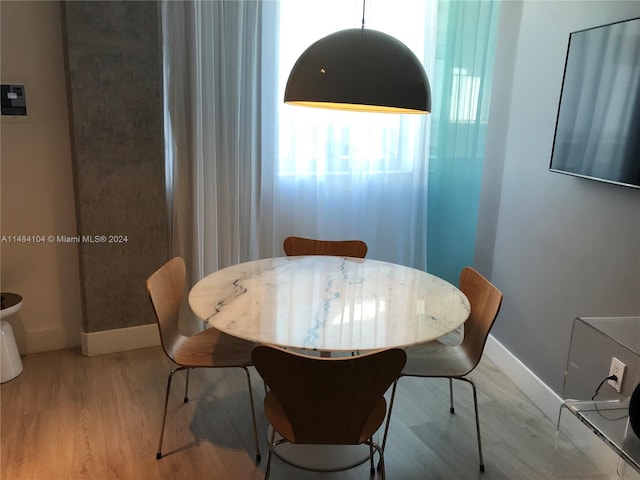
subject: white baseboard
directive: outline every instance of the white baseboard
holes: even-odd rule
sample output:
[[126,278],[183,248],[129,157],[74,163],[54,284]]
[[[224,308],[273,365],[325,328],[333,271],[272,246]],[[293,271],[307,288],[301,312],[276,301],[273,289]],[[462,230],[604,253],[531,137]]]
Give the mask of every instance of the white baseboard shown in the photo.
[[[559,410],[563,399],[557,394],[497,340],[490,335],[483,353],[541,410],[556,426],[558,420]],[[560,432],[564,435],[590,458],[601,471],[610,474],[611,479],[640,480],[640,475],[624,463],[619,461],[619,457],[601,440],[590,432],[587,427],[565,410],[561,418]]]
[[81,333],[81,344],[82,354],[86,356],[92,356],[150,347],[160,345],[160,338],[157,323],[145,325],[87,333]]
[[559,407],[562,403],[561,397],[557,394],[538,377],[494,337],[490,335],[485,346],[484,353],[525,395],[550,419],[555,423],[557,419]]
[[[22,354],[30,354],[48,351],[78,347],[80,340],[79,335],[70,335],[68,329],[61,327],[31,331],[23,335],[22,341],[19,341],[20,350]],[[17,341],[19,333],[15,332]]]

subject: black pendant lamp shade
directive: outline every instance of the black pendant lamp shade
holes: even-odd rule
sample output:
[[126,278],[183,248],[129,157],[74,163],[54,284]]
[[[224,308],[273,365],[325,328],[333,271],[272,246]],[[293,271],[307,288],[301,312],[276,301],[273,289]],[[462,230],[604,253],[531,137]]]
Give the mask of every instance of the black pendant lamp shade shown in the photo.
[[428,79],[420,62],[413,52],[403,43],[391,36],[379,31],[362,28],[355,28],[336,32],[317,41],[305,50],[293,67],[286,86],[284,101],[290,104],[344,110],[398,113],[429,113],[431,109],[431,93]]

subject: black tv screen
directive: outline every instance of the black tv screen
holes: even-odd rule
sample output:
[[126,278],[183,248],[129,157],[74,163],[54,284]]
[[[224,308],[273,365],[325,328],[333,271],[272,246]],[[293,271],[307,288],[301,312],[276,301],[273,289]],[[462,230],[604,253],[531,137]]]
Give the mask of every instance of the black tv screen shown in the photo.
[[552,171],[633,187],[640,188],[640,18],[637,18],[570,33],[550,167]]

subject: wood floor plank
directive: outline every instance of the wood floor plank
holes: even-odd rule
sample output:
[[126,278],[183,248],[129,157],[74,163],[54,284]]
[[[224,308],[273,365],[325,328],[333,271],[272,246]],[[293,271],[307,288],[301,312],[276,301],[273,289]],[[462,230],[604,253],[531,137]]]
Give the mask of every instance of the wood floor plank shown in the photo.
[[[191,373],[189,403],[183,403],[185,372],[176,373],[167,416],[163,458],[155,460],[167,377],[172,366],[159,347],[96,357],[84,357],[75,349],[24,356],[24,374],[0,387],[0,473],[2,480],[55,480],[59,479],[122,480],[178,480],[182,479],[251,480],[263,478],[267,458],[266,423],[262,406],[263,384],[253,368],[252,381],[263,461],[256,465],[246,378],[241,370],[196,370]],[[554,449],[555,427],[490,361],[483,360],[472,376],[478,385],[486,473],[479,473],[471,388],[459,383],[455,387],[456,414],[449,414],[448,381],[404,378],[399,384],[386,453],[386,469],[389,480],[451,479],[456,480],[569,480],[578,479],[601,480],[611,477],[598,469],[572,444],[562,436]],[[345,480],[370,478],[368,463],[344,472],[322,473],[299,470],[276,458],[272,464],[272,478],[283,480]]]

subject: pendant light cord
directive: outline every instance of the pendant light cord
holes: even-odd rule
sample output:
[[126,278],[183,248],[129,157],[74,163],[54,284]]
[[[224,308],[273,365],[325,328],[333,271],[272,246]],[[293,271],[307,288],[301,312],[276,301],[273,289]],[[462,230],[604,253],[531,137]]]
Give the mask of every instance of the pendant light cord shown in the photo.
[[362,28],[364,31],[365,25],[365,8],[366,0],[363,0],[363,4],[362,19]]

